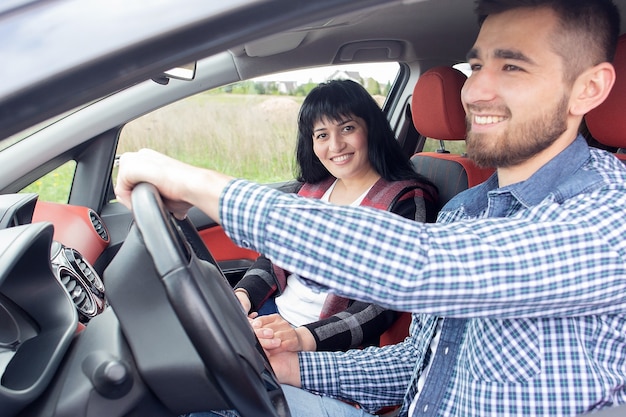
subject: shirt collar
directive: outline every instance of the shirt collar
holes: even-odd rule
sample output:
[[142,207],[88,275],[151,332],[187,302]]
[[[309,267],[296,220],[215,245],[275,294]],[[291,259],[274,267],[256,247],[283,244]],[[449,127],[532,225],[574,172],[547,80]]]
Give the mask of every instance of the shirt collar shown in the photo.
[[[459,200],[455,199],[451,200],[452,204],[446,205],[446,210],[453,210],[460,205],[464,206],[467,213],[474,216],[487,209],[488,201],[488,194],[511,194],[526,207],[531,207],[537,205],[549,195],[560,189],[564,183],[569,181],[578,170],[583,166],[590,156],[589,148],[584,138],[580,134],[570,145],[539,169],[527,180],[504,187],[498,189],[498,182],[497,173],[481,184],[468,190]],[[561,197],[567,198],[567,194]]]
[[570,145],[534,173],[531,177],[524,181],[502,188],[503,191],[508,189],[521,203],[527,207],[531,207],[537,205],[552,193],[560,189],[562,184],[572,178],[577,171],[583,166],[590,156],[588,145],[583,137],[580,134]]

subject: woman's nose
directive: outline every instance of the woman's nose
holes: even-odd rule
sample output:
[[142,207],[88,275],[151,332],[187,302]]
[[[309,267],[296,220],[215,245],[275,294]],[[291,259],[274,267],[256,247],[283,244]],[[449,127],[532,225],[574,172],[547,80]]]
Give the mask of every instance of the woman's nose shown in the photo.
[[345,144],[341,135],[333,133],[330,137],[329,146],[329,150],[333,152],[338,152],[342,150],[344,148]]

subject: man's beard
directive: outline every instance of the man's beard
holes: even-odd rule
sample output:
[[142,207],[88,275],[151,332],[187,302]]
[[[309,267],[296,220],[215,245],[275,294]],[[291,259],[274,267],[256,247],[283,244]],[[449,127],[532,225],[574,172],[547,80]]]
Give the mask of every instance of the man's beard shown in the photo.
[[[490,167],[494,168],[515,166],[527,160],[552,145],[567,129],[567,109],[569,97],[564,96],[551,112],[547,113],[533,121],[529,121],[519,126],[513,126],[497,136],[470,132],[471,121],[467,118],[468,131],[466,140],[468,157],[481,167]],[[510,111],[506,108],[506,112],[510,117]],[[502,114],[501,110],[496,113]]]

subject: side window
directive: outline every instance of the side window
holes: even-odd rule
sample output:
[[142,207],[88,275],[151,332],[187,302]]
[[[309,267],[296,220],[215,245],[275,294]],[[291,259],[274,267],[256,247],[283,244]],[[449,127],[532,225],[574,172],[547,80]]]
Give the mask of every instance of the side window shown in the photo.
[[35,181],[20,191],[23,193],[37,193],[39,196],[39,200],[48,202],[63,203],[68,202],[75,171],[76,167],[76,162],[72,160],[62,165],[44,176]]
[[215,169],[237,177],[250,179],[260,182],[269,182],[285,180],[293,176],[292,163],[296,131],[297,113],[303,98],[296,96],[271,96],[241,93],[230,93],[217,89],[190,97],[148,114],[126,125],[120,134],[118,154],[147,147],[194,165]]
[[118,154],[146,147],[151,148],[194,165],[216,169],[233,176],[263,183],[287,181],[294,178],[294,164],[298,111],[306,95],[321,82],[332,79],[351,78],[362,84],[382,104],[399,69],[399,65],[386,63],[355,67],[337,66],[277,74],[221,87],[195,95],[152,112],[126,125],[120,134]]

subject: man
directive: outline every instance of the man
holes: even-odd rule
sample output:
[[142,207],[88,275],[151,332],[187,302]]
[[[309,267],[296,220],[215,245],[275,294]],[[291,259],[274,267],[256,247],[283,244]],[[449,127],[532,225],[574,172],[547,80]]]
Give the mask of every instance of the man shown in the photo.
[[[626,205],[626,170],[614,156],[589,148],[577,132],[584,114],[604,101],[616,77],[611,62],[619,29],[618,12],[609,0],[483,0],[477,5],[482,28],[468,56],[472,71],[461,93],[468,124],[468,155],[479,164],[497,167],[497,173],[483,184],[457,196],[441,211],[437,224],[411,223],[382,213],[303,200],[213,172],[192,167],[147,150],[122,156],[116,192],[126,205],[133,185],[140,181],[154,182],[176,216],[183,216],[192,204],[220,221],[235,243],[263,252],[276,263],[346,296],[414,313],[409,339],[398,345],[343,352],[271,353],[281,343],[261,328],[258,333],[284,388],[293,416],[365,416],[382,406],[403,403],[400,415],[574,415],[626,402],[626,240],[626,218],[620,213]],[[345,399],[362,405],[359,409],[330,397]]]

